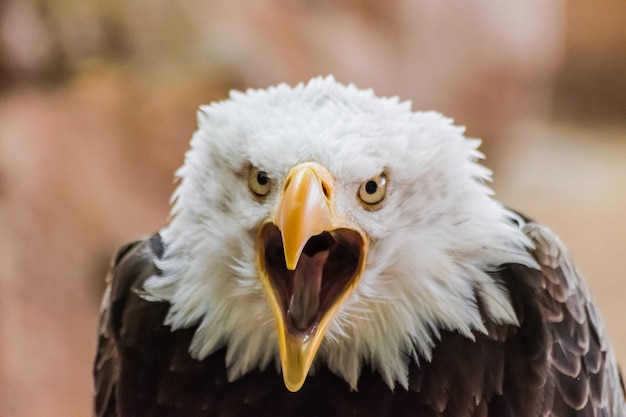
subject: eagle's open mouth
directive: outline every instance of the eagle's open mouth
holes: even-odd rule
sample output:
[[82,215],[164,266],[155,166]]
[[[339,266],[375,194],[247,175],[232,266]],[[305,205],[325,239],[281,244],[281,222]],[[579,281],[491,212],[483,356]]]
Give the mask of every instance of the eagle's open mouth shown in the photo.
[[281,308],[286,330],[291,334],[304,340],[315,333],[320,321],[336,302],[356,283],[362,259],[364,243],[360,234],[356,231],[344,228],[322,233],[309,238],[294,270],[289,270],[286,265],[281,233],[275,225],[269,224],[262,229],[261,236],[263,251],[263,265]]

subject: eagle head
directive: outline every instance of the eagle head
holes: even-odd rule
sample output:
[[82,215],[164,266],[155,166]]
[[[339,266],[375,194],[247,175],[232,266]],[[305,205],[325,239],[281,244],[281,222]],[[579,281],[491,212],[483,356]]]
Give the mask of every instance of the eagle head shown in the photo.
[[231,381],[254,369],[277,365],[289,390],[298,391],[317,367],[325,366],[356,389],[362,365],[378,371],[390,387],[407,386],[409,361],[429,360],[441,330],[454,330],[470,338],[477,332],[485,332],[485,322],[517,323],[508,293],[489,272],[504,262],[533,263],[526,251],[528,240],[510,220],[514,215],[491,198],[489,171],[479,164],[478,141],[465,138],[461,129],[436,112],[412,112],[410,102],[376,97],[372,91],[339,84],[330,76],[292,87],[282,85],[264,90],[232,92],[229,99],[200,108],[199,126],[178,176],[181,182],[174,195],[171,221],[161,232],[167,250],[157,265],[162,273],[145,282],[145,297],[170,302],[166,323],[174,329],[198,326],[188,351],[199,360],[222,348],[227,348],[226,364]]

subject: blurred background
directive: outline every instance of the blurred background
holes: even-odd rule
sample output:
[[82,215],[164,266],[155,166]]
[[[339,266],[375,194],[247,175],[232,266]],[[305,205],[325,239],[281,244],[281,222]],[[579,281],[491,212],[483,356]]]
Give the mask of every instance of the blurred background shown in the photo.
[[193,130],[197,105],[226,97],[229,90],[305,81],[316,75],[334,74],[339,81],[412,100],[414,109],[437,109],[467,127],[468,135],[483,138],[487,165],[494,170],[497,198],[551,227],[563,238],[589,283],[607,323],[621,363],[626,368],[626,326],[623,313],[626,283],[626,1],[600,0],[591,2],[528,0],[523,2],[402,0],[391,2],[368,0],[308,0],[251,2],[218,0],[198,1],[0,0],[0,416],[7,417],[91,415],[91,367],[96,341],[98,311],[108,260],[119,245],[158,230],[167,219],[174,170],[181,164]]

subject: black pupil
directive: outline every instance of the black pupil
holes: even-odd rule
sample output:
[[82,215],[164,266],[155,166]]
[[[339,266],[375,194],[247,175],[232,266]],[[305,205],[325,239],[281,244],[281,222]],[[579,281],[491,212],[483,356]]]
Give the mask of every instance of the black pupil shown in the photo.
[[268,184],[269,178],[266,172],[260,171],[257,175],[257,180],[258,184],[263,186]]
[[375,194],[377,190],[378,186],[376,182],[373,180],[369,180],[365,185],[365,191],[369,194]]

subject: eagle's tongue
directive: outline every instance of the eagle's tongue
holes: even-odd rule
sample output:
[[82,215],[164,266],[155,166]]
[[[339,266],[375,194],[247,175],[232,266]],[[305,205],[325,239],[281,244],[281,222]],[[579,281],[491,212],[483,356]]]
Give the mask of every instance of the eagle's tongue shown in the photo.
[[319,310],[320,302],[320,294],[324,265],[329,255],[330,250],[322,250],[310,256],[304,252],[301,256],[299,260],[293,276],[293,291],[290,300],[289,307],[287,312],[295,327],[301,330],[305,330],[309,328],[316,317]]

